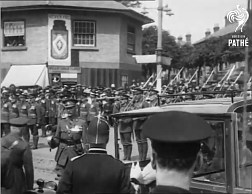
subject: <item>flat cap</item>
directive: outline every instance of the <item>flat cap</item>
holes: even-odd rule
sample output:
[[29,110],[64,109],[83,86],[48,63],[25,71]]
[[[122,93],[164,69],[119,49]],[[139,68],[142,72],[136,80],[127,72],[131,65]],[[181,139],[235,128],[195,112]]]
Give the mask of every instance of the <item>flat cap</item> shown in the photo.
[[186,112],[178,111],[168,111],[166,112],[158,113],[152,116],[148,119],[146,121],[143,125],[143,134],[152,140],[163,142],[172,143],[179,143],[194,142],[202,140],[207,138],[211,136],[212,130],[209,124],[205,120],[198,116],[194,114]]
[[9,121],[11,126],[19,126],[20,127],[26,125],[28,121],[28,119],[23,117],[20,117],[16,118],[10,119],[10,121]]
[[70,108],[75,107],[77,102],[79,102],[75,99],[65,99],[64,101],[63,99],[64,108]]

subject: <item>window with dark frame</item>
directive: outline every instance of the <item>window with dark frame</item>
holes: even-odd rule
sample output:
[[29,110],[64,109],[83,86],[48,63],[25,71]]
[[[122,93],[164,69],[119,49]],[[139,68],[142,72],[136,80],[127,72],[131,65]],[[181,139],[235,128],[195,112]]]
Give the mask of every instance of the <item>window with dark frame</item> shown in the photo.
[[126,75],[122,75],[121,80],[122,86],[125,87],[125,83],[127,86],[128,82],[128,76]]
[[25,22],[23,21],[4,21],[3,28],[3,46],[6,47],[21,47],[25,46]]
[[76,46],[95,46],[96,44],[96,25],[95,21],[74,21],[73,24],[73,45]]
[[136,36],[135,32],[135,28],[132,26],[128,26],[127,31],[127,50],[133,52],[135,52],[135,36]]

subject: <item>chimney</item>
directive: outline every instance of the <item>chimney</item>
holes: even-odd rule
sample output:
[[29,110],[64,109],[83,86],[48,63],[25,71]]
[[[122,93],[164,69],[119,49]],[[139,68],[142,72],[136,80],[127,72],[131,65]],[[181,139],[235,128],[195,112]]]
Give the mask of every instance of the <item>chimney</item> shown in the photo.
[[178,36],[177,40],[177,44],[181,46],[182,45],[182,41],[183,37],[182,36]]
[[225,27],[231,24],[232,24],[227,18],[227,16],[225,16]]
[[186,39],[186,43],[191,44],[191,35],[192,34],[188,33],[185,35]]
[[209,35],[211,34],[210,29],[207,29],[205,33],[205,37],[211,36]]
[[218,31],[220,28],[218,24],[215,24],[213,28],[214,33]]

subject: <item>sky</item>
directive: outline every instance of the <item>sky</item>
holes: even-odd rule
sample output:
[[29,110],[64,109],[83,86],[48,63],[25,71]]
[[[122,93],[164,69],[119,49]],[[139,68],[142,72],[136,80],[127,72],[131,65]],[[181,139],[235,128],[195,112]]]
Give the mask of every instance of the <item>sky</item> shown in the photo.
[[[176,36],[174,37],[182,36],[185,42],[185,35],[189,32],[192,36],[192,43],[197,41],[205,37],[205,33],[207,29],[210,29],[211,33],[213,33],[213,28],[215,24],[218,24],[221,29],[225,26],[225,17],[229,11],[236,9],[236,6],[239,5],[244,8],[247,8],[247,0],[163,0],[163,5],[168,4],[168,8],[172,9],[173,16],[170,16],[163,14],[163,29],[169,31],[171,35]],[[146,16],[152,18],[155,22],[157,25],[158,12],[156,9],[158,5],[158,0],[146,0],[144,1],[139,1],[142,3],[142,7],[146,7],[148,12],[149,12]],[[141,9],[134,9],[139,12],[140,12],[144,9],[140,8]]]

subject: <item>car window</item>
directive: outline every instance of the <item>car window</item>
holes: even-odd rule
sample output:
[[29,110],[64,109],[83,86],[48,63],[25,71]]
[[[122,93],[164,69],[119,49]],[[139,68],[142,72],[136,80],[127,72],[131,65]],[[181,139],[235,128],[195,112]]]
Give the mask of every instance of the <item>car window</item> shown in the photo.
[[250,112],[247,119],[245,129],[244,128],[243,124],[244,116],[242,113],[238,113],[237,116],[237,124],[238,130],[236,130],[235,138],[235,142],[237,142],[236,147],[237,154],[236,163],[237,164],[236,169],[237,185],[238,187],[247,188],[252,188],[252,112]]
[[224,148],[224,122],[222,121],[208,121],[212,128],[212,136],[201,144],[201,150],[198,157],[196,168],[195,167],[194,179],[198,180],[207,181],[223,184],[225,184],[226,179],[225,174],[225,167],[224,163],[225,159]]

